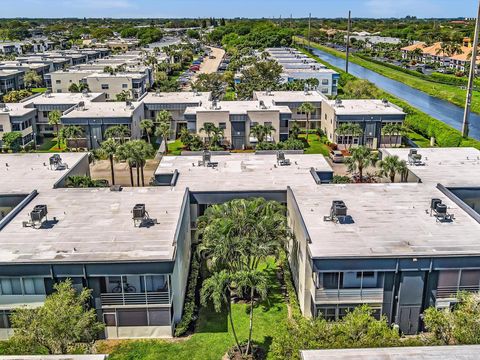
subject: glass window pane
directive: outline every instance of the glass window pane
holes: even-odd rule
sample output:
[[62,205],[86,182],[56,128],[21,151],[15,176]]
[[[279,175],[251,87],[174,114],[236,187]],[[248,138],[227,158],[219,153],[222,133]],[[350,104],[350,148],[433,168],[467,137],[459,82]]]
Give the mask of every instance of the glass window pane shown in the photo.
[[116,320],[115,313],[104,313],[104,322],[106,326],[116,326]]
[[35,291],[34,282],[32,278],[24,278],[23,281],[25,294],[35,294]]

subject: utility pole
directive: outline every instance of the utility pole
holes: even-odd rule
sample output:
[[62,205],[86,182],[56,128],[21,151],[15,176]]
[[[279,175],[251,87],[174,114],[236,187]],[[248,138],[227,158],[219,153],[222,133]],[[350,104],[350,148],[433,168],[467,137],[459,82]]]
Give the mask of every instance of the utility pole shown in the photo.
[[345,70],[348,75],[349,72],[349,60],[350,44],[350,40],[351,22],[351,12],[349,9],[348,21],[347,28],[347,32],[346,51],[346,66]]
[[311,13],[309,13],[309,18],[308,35],[308,51],[310,51],[311,47],[311,42],[310,38],[311,34]]
[[478,50],[479,41],[480,21],[480,0],[479,0],[479,4],[478,9],[475,29],[473,47],[471,57],[471,61],[467,92],[463,121],[462,130],[462,134],[464,138],[467,138],[469,133],[469,120],[473,88],[475,76],[476,66],[476,61]]

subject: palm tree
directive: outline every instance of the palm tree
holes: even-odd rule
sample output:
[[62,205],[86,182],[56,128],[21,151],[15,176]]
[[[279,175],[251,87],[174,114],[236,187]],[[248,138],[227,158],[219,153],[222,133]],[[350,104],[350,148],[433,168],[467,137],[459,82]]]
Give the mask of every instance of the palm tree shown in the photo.
[[207,142],[210,143],[210,139],[211,135],[214,130],[215,126],[213,123],[209,122],[205,122],[203,125],[203,126],[199,131],[205,133],[207,138]]
[[105,134],[104,132],[104,137],[108,139],[108,138],[112,138],[116,140],[119,139],[121,144],[123,144],[124,143],[126,138],[131,136],[130,135],[130,130],[127,126],[123,125],[115,125],[106,129]]
[[212,131],[212,144],[215,145],[220,145],[222,139],[224,135],[224,129],[223,129],[219,127],[214,127],[214,129]]
[[264,126],[259,124],[256,124],[250,128],[250,136],[254,137],[257,139],[258,143],[260,143],[264,141],[266,135]]
[[203,282],[200,296],[202,305],[207,306],[208,302],[212,302],[216,312],[220,312],[223,306],[225,306],[228,314],[231,328],[238,351],[241,353],[241,348],[234,324],[232,315],[231,306],[232,276],[227,271],[223,270],[213,274]]
[[249,332],[245,355],[250,354],[253,328],[253,318],[255,299],[254,297],[256,293],[259,294],[259,298],[263,300],[267,297],[268,287],[268,280],[266,274],[258,270],[243,270],[245,271],[240,271],[234,274],[233,278],[235,283],[237,292],[242,295],[248,294],[250,303],[249,318]]
[[[384,137],[388,136],[390,142],[391,144],[391,137],[393,134],[393,124],[389,123],[387,123],[382,127],[381,132],[383,136]],[[386,148],[386,142],[382,140],[382,146],[384,143]]]
[[108,139],[102,142],[101,144],[101,148],[100,148],[103,154],[109,158],[111,171],[111,175],[112,185],[115,185],[114,161],[114,158],[117,153],[117,151],[119,146],[117,142],[112,138],[108,138]]
[[162,138],[164,143],[165,149],[164,151],[165,155],[168,154],[168,138],[170,134],[171,129],[170,114],[169,112],[165,112],[170,116],[167,118],[165,117],[165,113],[162,111],[157,114],[157,119],[159,123],[156,128],[155,132],[155,136],[160,137]]
[[335,130],[336,135],[337,133],[337,143],[338,141],[338,137],[341,136],[342,138],[342,144],[344,145],[348,145],[348,141],[347,143],[345,143],[345,139],[348,134],[349,136],[349,134],[351,130],[351,124],[349,123],[341,123]]
[[137,186],[140,186],[139,181],[141,176],[142,186],[145,186],[144,175],[144,168],[146,164],[146,160],[151,157],[155,154],[155,150],[154,150],[152,145],[147,143],[143,140],[133,140],[128,142],[131,149],[132,156],[135,160],[136,167],[137,173]]
[[82,127],[74,125],[70,125],[63,128],[63,138],[67,139],[68,140],[73,140],[75,145],[76,145],[75,148],[78,149],[78,139],[82,138],[84,135],[84,130]]
[[121,102],[125,102],[131,100],[131,92],[127,90],[123,90],[122,92],[116,95],[116,101]]
[[36,72],[32,70],[29,70],[24,76],[24,82],[27,87],[27,88],[31,88],[35,85],[36,86],[40,85],[42,82],[42,77]]
[[301,129],[297,122],[295,120],[290,127],[289,133],[290,131],[290,136],[294,139],[298,139],[298,137],[300,133]]
[[74,93],[80,93],[84,91],[84,90],[89,91],[89,89],[88,84],[84,83],[78,83],[80,84],[72,83],[68,89],[69,92]]
[[297,109],[301,112],[306,114],[306,125],[307,143],[308,141],[309,129],[309,125],[310,115],[316,110],[314,106],[310,103],[306,102],[308,103],[304,103]]
[[133,151],[129,141],[118,146],[116,153],[116,158],[122,161],[126,161],[129,167],[129,170],[131,186],[134,187],[133,170],[133,165],[135,164],[135,160]]
[[273,133],[277,130],[270,124],[268,123],[264,125],[263,124],[265,136],[268,137],[272,138]]
[[58,110],[53,110],[55,111],[51,111],[48,115],[48,124],[54,127],[55,129],[57,140],[57,149],[61,150],[60,133],[60,129],[61,119],[62,113]]
[[401,173],[406,167],[406,163],[404,160],[400,160],[398,156],[394,155],[395,156],[388,156],[381,160],[378,165],[380,168],[379,174],[382,176],[388,177],[393,184],[397,173]]
[[149,119],[145,119],[141,121],[139,125],[143,132],[146,133],[147,137],[147,141],[150,145],[151,142],[150,135],[153,131],[154,125],[153,121]]
[[345,159],[345,164],[347,165],[347,169],[349,173],[353,173],[358,170],[359,176],[359,182],[363,182],[363,170],[369,166],[375,164],[377,159],[376,154],[373,153],[371,149],[364,146],[359,146],[351,151],[351,155]]

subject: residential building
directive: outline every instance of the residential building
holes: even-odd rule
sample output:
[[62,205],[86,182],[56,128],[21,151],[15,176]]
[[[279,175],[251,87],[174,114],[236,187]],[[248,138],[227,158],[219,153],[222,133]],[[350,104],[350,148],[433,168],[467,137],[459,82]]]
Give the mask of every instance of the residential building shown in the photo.
[[[397,146],[401,140],[397,137],[382,133],[382,128],[387,124],[397,124],[402,125],[406,116],[402,109],[386,100],[323,100],[321,111],[321,127],[328,139],[343,148],[354,146],[363,145],[375,149],[381,146]],[[342,124],[358,124],[362,132],[349,134],[338,133],[337,130]]]
[[149,81],[149,76],[144,73],[117,73],[113,74],[103,73],[91,73],[85,77],[86,84],[87,84],[90,91],[97,92],[105,92],[107,99],[115,99],[116,95],[126,91],[131,94],[132,99],[136,100],[146,93],[148,88],[147,85]]
[[0,96],[5,94],[9,92],[9,91],[23,89],[24,87],[24,78],[25,72],[21,70],[11,69],[0,69]]
[[0,64],[0,70],[15,70],[22,71],[26,73],[30,71],[33,71],[39,75],[42,79],[42,83],[36,85],[40,86],[44,85],[44,79],[45,75],[49,72],[49,67],[47,64],[39,63],[25,63],[17,61],[2,61]]
[[5,133],[12,132],[21,132],[20,146],[24,147],[32,143],[34,140],[33,126],[35,122],[36,109],[24,107],[23,104],[13,103],[8,103],[6,104],[1,104],[0,109],[0,148],[4,145],[2,142],[2,138]]
[[130,131],[130,138],[137,139],[141,137],[140,121],[144,119],[144,108],[143,103],[139,102],[80,102],[75,106],[64,112],[61,118],[61,124],[65,126],[68,125],[76,125],[83,128],[86,138],[86,146],[90,149],[94,149],[99,147],[104,138],[105,131],[111,126],[122,125],[126,126]]
[[[281,124],[280,126],[285,125],[289,128],[293,122],[297,122],[300,127],[305,128],[306,126],[307,114],[299,109],[304,103],[309,103],[314,106],[315,110],[313,113],[309,114],[309,128],[313,129],[321,127],[321,107],[323,101],[327,100],[326,96],[318,91],[267,91],[263,92],[254,92],[254,99],[262,101],[267,105],[286,106],[292,111],[291,122]],[[282,131],[281,141],[285,140],[288,135],[289,131]]]
[[199,134],[203,138],[209,136],[202,129],[205,123],[212,123],[216,126],[224,130],[223,144],[233,149],[244,149],[253,146],[259,141],[250,134],[250,129],[257,124],[264,125],[271,125],[276,131],[269,137],[265,140],[277,142],[282,138],[288,137],[288,124],[291,119],[291,110],[286,106],[281,106],[265,104],[263,101],[213,101],[197,107],[190,107],[186,108],[184,115],[187,122],[187,127],[191,132]]
[[[287,246],[289,263],[301,311],[306,317],[323,316],[329,319],[340,319],[350,309],[361,304],[370,304],[376,316],[383,314],[405,334],[413,334],[422,330],[421,313],[429,306],[448,307],[455,303],[458,290],[479,291],[480,282],[479,205],[480,151],[472,148],[434,148],[418,150],[413,162],[410,149],[381,148],[381,156],[396,155],[409,162],[407,183],[329,184],[334,172],[322,155],[286,154],[291,166],[277,166],[277,155],[245,153],[211,156],[216,167],[200,166],[201,155],[163,157],[154,175],[156,186],[123,189],[120,193],[107,188],[83,189],[62,189],[68,175],[88,174],[88,160],[85,154],[61,154],[69,169],[50,170],[47,154],[0,155],[0,162],[10,164],[0,168],[0,191],[4,212],[0,221],[0,298],[4,319],[12,309],[22,305],[40,306],[56,282],[71,278],[76,288],[89,287],[93,290],[91,303],[106,325],[105,338],[169,337],[181,317],[189,265],[192,227],[208,206],[239,198],[263,197],[286,204],[288,223],[294,235]],[[48,226],[32,223],[30,213],[35,205],[48,205]],[[140,211],[145,225],[131,213],[135,204],[144,204],[148,215]],[[8,337],[12,332],[6,325],[1,337]]]
[[182,128],[187,128],[187,121],[184,115],[187,108],[192,107],[199,107],[208,103],[211,99],[211,92],[162,92],[148,93],[142,100],[145,107],[145,117],[156,121],[156,117],[159,111],[164,110],[168,111],[171,115],[172,119],[171,120],[172,138],[174,139],[178,137]]

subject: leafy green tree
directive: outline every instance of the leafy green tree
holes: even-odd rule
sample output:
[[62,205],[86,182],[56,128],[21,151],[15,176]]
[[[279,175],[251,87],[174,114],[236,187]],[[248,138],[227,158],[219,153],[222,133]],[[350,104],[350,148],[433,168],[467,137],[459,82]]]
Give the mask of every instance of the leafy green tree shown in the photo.
[[56,135],[57,143],[57,149],[61,150],[61,141],[60,130],[61,118],[62,114],[59,110],[55,110],[48,113],[48,124],[54,127]]
[[147,136],[147,141],[150,145],[151,142],[151,140],[150,136],[152,133],[154,128],[154,124],[152,120],[148,119],[145,119],[140,122],[140,127],[142,130]]
[[72,83],[68,89],[69,92],[72,93],[82,93],[84,90],[89,91],[89,89],[88,84],[84,83],[78,83],[80,84]]
[[378,88],[372,83],[367,80],[359,79],[349,80],[343,88],[346,97],[353,99],[372,99],[379,98],[380,94]]
[[27,90],[13,90],[4,95],[3,100],[4,102],[9,103],[17,103],[26,98],[32,95],[32,92],[31,92]]
[[158,111],[156,118],[156,122],[157,124],[155,132],[155,136],[160,137],[163,139],[165,150],[164,149],[165,154],[168,154],[168,138],[170,134],[171,128],[171,114],[169,111],[163,110],[159,112]]
[[84,130],[82,127],[74,125],[70,125],[63,128],[62,129],[62,135],[61,137],[67,140],[72,140],[75,145],[75,148],[78,149],[78,140],[83,137],[84,137]]
[[199,130],[200,132],[204,132],[206,135],[207,144],[208,143],[210,143],[211,135],[215,128],[215,126],[213,123],[209,122],[205,122],[201,128]]
[[241,82],[236,88],[239,99],[250,99],[253,95],[253,91],[263,91],[276,89],[280,84],[281,74],[283,70],[282,66],[275,61],[271,60],[266,61],[256,61],[250,66],[241,71]]
[[250,136],[252,136],[256,138],[258,142],[259,143],[263,143],[266,135],[264,126],[260,124],[259,124],[252,126],[250,129]]
[[373,153],[371,149],[363,146],[358,146],[360,147],[355,148],[351,151],[351,155],[345,159],[345,164],[347,165],[347,169],[349,173],[353,173],[358,171],[359,177],[359,182],[363,182],[363,173],[366,167],[376,164],[377,158],[376,153]]
[[100,147],[101,153],[108,157],[110,162],[111,176],[112,185],[115,185],[115,178],[114,163],[114,159],[118,149],[119,145],[117,142],[114,138],[108,138],[102,142]]
[[71,346],[79,342],[88,342],[94,340],[103,329],[104,325],[97,321],[96,309],[87,309],[87,305],[91,295],[91,290],[87,289],[77,292],[73,287],[70,279],[54,285],[55,292],[47,297],[43,305],[34,309],[24,307],[16,309],[10,317],[14,330],[13,340],[29,345],[33,344],[46,348],[49,354],[66,354]]
[[301,129],[297,122],[295,120],[290,126],[290,131],[289,129],[290,136],[294,139],[298,139],[299,135],[301,131]]
[[131,135],[130,129],[127,126],[123,125],[116,125],[109,127],[105,130],[104,137],[108,139],[111,138],[116,139],[114,140],[119,140],[122,145],[125,141],[125,139]]
[[136,161],[134,152],[130,143],[131,142],[126,142],[120,144],[117,149],[116,152],[115,156],[118,160],[127,162],[129,168],[130,182],[132,187],[134,187],[133,166],[135,165],[135,161]]
[[42,81],[42,77],[36,72],[32,70],[28,71],[27,71],[24,76],[24,82],[27,87],[28,88],[32,88],[32,87],[41,85],[43,80]]
[[117,94],[116,95],[116,101],[120,102],[124,102],[132,100],[131,99],[131,92],[127,90],[123,90],[121,93]]
[[315,108],[312,104],[307,102],[308,103],[303,103],[298,109],[300,112],[305,113],[306,117],[306,125],[307,143],[309,139],[308,138],[310,126],[309,127],[310,123],[309,124],[311,114],[315,112],[316,109]]
[[2,135],[3,148],[8,149],[14,151],[12,152],[16,152],[20,151],[21,146],[21,142],[22,136],[21,132],[15,131],[11,132],[7,132]]
[[208,74],[199,74],[196,81],[192,85],[192,89],[202,92],[211,92],[212,99],[220,99],[223,95],[226,86],[226,82],[223,75],[216,73],[212,73]]
[[400,160],[398,156],[394,155],[395,156],[387,156],[378,163],[378,165],[380,168],[380,173],[379,171],[380,176],[384,176],[389,178],[392,183],[394,183],[397,173],[403,174],[407,169],[407,165],[404,160]]

